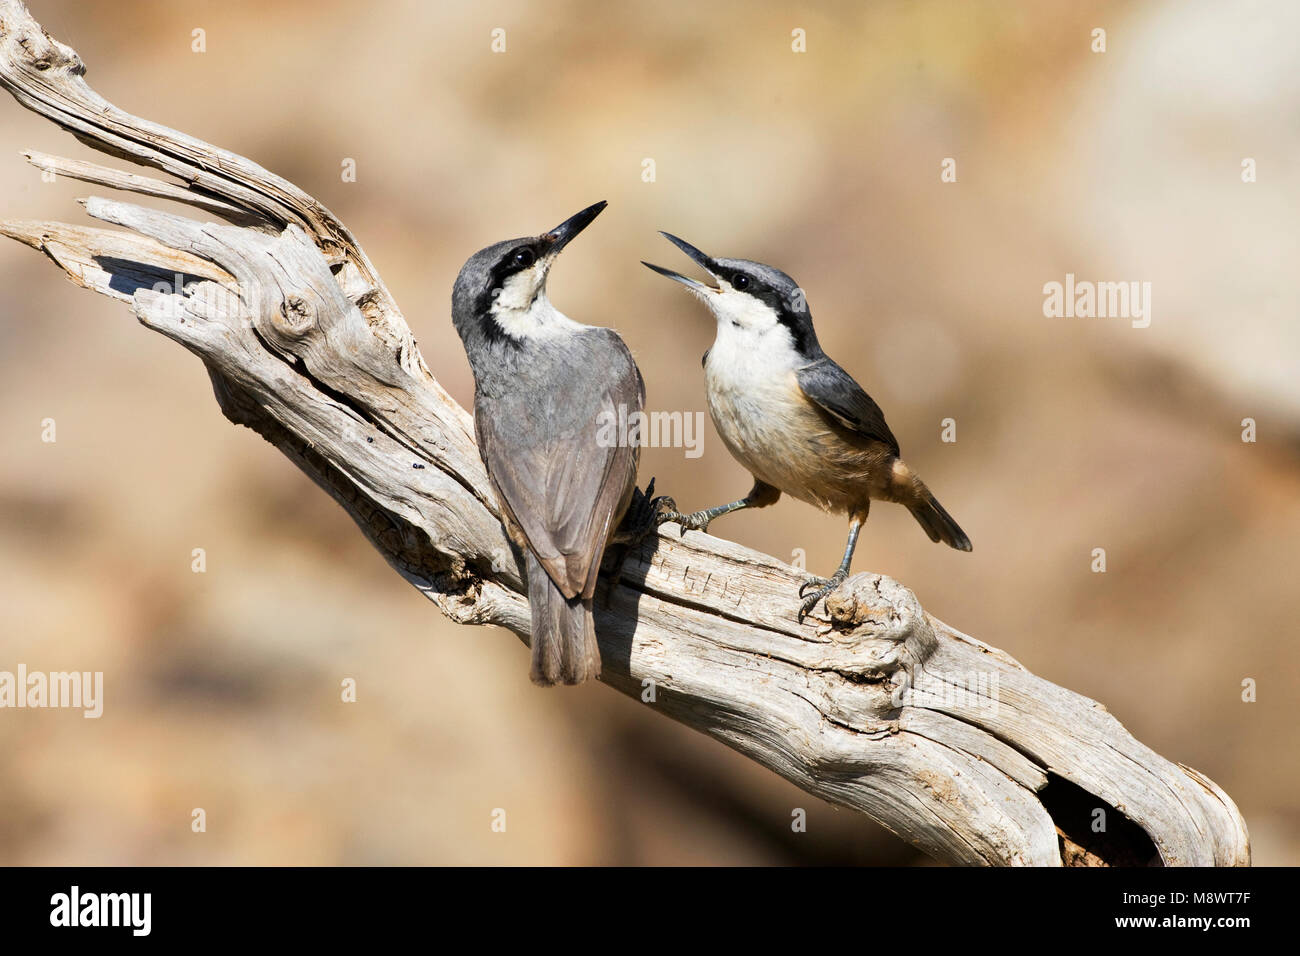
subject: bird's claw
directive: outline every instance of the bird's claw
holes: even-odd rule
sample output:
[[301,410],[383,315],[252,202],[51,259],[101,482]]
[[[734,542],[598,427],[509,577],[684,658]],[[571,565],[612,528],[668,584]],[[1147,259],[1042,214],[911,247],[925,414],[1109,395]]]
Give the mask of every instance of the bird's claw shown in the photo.
[[813,577],[801,585],[798,593],[801,598],[805,596],[808,590],[815,588],[824,588],[830,584],[829,579],[817,577]]
[[643,493],[640,489],[634,489],[633,498],[619,527],[612,539],[612,544],[635,545],[639,544],[663,522],[661,515],[665,501],[671,506],[671,499],[666,496],[654,497],[655,480],[652,476]]
[[665,495],[655,499],[656,509],[656,519],[659,524],[677,520],[680,517],[677,512],[675,500],[671,496]]
[[644,492],[634,487],[633,498],[619,527],[611,537],[609,553],[613,566],[613,571],[606,594],[605,607],[609,606],[614,593],[621,581],[625,561],[632,549],[640,546],[657,528],[662,519],[659,517],[665,501],[672,502],[667,496],[653,497],[655,480],[652,476]]
[[676,502],[671,496],[665,495],[653,497],[654,479],[652,478],[646,489],[645,496],[649,500],[651,520],[656,528],[667,520],[672,520],[669,516],[676,513]]
[[841,569],[828,579],[815,577],[800,586],[799,595],[802,599],[808,591],[815,588],[815,593],[803,600],[798,613],[798,619],[801,623],[803,618],[811,613],[818,603],[835,590],[847,579],[847,572]]
[[706,533],[713,517],[706,511],[699,511],[684,515],[673,511],[664,520],[676,521],[680,526],[680,537],[683,537],[688,530],[698,530]]
[[669,496],[662,496],[655,500],[656,507],[655,516],[658,524],[677,522],[680,526],[680,536],[684,537],[686,531],[692,530],[706,531],[712,519],[711,515],[706,511],[698,511],[693,513],[685,514],[678,512],[675,500]]

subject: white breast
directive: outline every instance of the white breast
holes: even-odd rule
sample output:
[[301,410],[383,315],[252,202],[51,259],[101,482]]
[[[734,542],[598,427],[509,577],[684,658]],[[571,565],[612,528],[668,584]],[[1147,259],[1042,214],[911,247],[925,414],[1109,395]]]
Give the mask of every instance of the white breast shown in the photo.
[[787,332],[779,327],[759,336],[719,322],[718,337],[708,354],[705,366],[707,400],[713,421],[730,452],[757,477],[791,494],[799,483],[796,476],[804,465],[810,410],[797,385],[794,373],[800,361]]

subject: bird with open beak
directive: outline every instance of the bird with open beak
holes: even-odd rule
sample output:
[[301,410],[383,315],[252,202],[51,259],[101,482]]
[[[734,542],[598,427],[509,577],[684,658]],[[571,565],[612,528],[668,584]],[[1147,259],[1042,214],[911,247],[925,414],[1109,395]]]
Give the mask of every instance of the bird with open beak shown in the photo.
[[671,511],[661,517],[680,523],[681,530],[706,530],[715,518],[740,509],[774,504],[783,493],[850,518],[848,538],[842,562],[831,578],[814,578],[801,588],[800,619],[847,578],[858,538],[872,499],[899,503],[908,508],[932,541],[970,552],[970,540],[905,461],[879,407],[852,377],[821,350],[804,294],[791,277],[772,267],[748,260],[713,258],[678,237],[662,233],[711,277],[711,285],[656,265],[644,263],[650,269],[685,286],[710,309],[717,322],[716,340],[704,357],[707,404],[716,427],[729,452],[754,475],[754,485],[746,498],[686,515]]

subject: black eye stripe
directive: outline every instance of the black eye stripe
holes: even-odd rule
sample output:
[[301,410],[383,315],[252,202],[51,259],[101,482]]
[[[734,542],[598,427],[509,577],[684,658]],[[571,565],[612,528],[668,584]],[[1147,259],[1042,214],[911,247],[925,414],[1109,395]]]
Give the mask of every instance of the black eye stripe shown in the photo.
[[769,280],[759,266],[752,272],[742,267],[728,266],[723,263],[716,263],[714,269],[732,288],[760,301],[772,310],[781,326],[787,330],[800,354],[806,355],[816,352],[819,348],[812,325],[811,315],[801,291],[790,277],[778,272]]
[[778,312],[778,322],[787,328],[794,342],[796,350],[803,354],[807,351],[809,339],[805,326],[795,317],[787,313]]
[[[511,276],[532,266],[538,257],[538,250],[534,244],[516,245],[503,253],[493,266],[487,276],[486,281],[475,296],[475,311],[479,314],[487,314],[497,294],[504,286]],[[533,258],[525,264],[518,262],[515,257],[521,253],[526,253]]]
[[779,291],[751,277],[747,277],[749,281],[748,287],[743,291],[767,304],[777,314],[778,322],[788,330],[794,341],[796,349],[801,353],[805,353],[810,343],[809,328],[805,317],[794,312],[787,297]]
[[536,251],[529,246],[519,246],[509,251],[497,264],[492,270],[491,279],[491,287],[495,288],[501,286],[507,278],[514,274],[530,267],[536,262],[537,256]]

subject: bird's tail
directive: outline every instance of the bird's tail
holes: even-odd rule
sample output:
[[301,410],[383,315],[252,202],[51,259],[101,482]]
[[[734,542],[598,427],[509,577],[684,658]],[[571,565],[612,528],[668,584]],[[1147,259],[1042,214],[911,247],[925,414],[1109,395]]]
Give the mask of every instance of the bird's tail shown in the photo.
[[576,684],[599,675],[601,667],[600,654],[595,634],[591,600],[580,597],[569,599],[562,593],[530,550],[527,554],[529,597],[532,627],[531,642],[531,680],[544,687],[559,683]]
[[955,549],[968,552],[973,549],[970,539],[924,484],[917,478],[915,482],[917,495],[907,506],[932,541],[944,543]]

